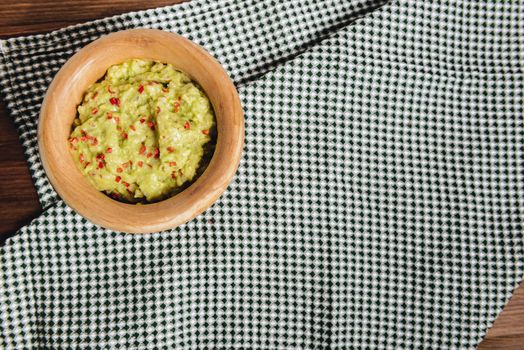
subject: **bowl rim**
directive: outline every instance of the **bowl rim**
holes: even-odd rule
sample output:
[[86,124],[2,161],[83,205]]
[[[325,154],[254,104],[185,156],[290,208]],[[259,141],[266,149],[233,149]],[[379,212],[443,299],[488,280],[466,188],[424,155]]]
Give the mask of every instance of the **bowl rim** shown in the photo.
[[[240,162],[244,141],[244,115],[236,87],[220,63],[200,46],[177,34],[155,29],[130,29],[105,35],[85,46],[72,56],[60,69],[49,86],[41,107],[38,126],[38,144],[41,161],[51,184],[63,201],[82,216],[96,224],[108,229],[130,233],[152,233],[174,228],[187,222],[206,210],[220,197],[234,177]],[[76,116],[76,108],[81,101],[87,87],[103,76],[110,66],[133,58],[151,59],[172,64],[195,80],[207,94],[214,108],[218,132],[214,153],[204,172],[189,186],[181,192],[167,199],[152,204],[140,205],[119,202],[97,190],[74,164],[67,140],[71,130],[72,121]],[[140,56],[132,56],[138,52],[146,52]],[[165,60],[156,58],[170,58]]]

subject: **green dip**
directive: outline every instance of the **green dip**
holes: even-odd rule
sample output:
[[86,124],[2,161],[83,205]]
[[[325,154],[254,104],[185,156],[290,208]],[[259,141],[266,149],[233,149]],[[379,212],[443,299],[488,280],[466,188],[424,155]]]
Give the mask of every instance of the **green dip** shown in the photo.
[[194,178],[203,166],[201,162],[205,153],[212,150],[211,138],[214,133],[215,118],[209,99],[186,74],[178,71],[168,64],[135,59],[110,67],[102,80],[89,87],[78,110],[69,141],[75,164],[97,189],[117,199],[132,203],[157,201],[168,197],[178,192]]

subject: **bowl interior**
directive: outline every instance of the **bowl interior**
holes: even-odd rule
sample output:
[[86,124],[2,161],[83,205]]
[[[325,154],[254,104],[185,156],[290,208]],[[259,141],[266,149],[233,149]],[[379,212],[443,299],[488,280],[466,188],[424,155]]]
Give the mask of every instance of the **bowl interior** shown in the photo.
[[[53,186],[64,201],[83,216],[100,225],[114,230],[135,233],[155,232],[174,227],[186,222],[209,207],[227,187],[237,169],[242,150],[244,133],[243,115],[237,91],[226,73],[217,61],[199,46],[175,34],[156,30],[138,29],[109,34],[86,46],[71,58],[56,75],[47,92],[41,110],[38,133],[40,153],[45,170]],[[147,59],[171,64],[176,68],[186,73],[202,87],[212,103],[215,113],[218,135],[214,154],[204,173],[189,187],[175,196],[157,203],[142,205],[136,205],[117,202],[96,190],[76,167],[69,152],[67,140],[71,132],[71,126],[76,115],[76,109],[88,87],[104,76],[109,67],[133,58]]]

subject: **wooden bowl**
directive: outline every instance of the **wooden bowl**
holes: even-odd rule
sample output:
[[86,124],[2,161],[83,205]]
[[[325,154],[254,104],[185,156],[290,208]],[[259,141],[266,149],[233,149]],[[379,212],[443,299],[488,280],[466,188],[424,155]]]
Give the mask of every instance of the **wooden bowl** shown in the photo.
[[[236,172],[241,156],[244,138],[244,119],[239,97],[235,87],[228,75],[218,62],[201,47],[180,36],[159,30],[135,29],[109,34],[87,45],[67,61],[57,74],[49,87],[41,108],[38,132],[39,149],[44,168],[53,187],[66,203],[84,217],[99,225],[113,230],[132,233],[149,233],[173,228],[190,220],[211,206],[225,190]],[[109,67],[132,58],[148,59],[170,64],[187,74],[203,88],[211,102],[215,112],[218,133],[216,147],[211,160],[203,174],[184,191],[170,198],[154,204],[137,205],[118,202],[95,189],[77,168],[68,148],[68,141],[73,121],[77,113],[76,109],[88,87],[104,76]]]

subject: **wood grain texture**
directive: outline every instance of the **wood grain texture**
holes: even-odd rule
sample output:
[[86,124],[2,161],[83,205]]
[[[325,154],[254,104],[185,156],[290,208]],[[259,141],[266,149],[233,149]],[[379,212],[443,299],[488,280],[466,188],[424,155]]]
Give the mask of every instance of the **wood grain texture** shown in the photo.
[[32,0],[28,1],[6,0],[2,0],[0,6],[0,37],[4,37],[48,31],[58,29],[66,26],[127,12],[170,5],[183,2],[188,0],[113,0],[109,1],[95,0],[71,0],[67,1],[53,0]]
[[[151,0],[147,1],[139,0],[114,0],[110,2],[99,0],[48,1],[36,0],[27,1],[5,0],[0,3],[0,37],[8,37],[21,34],[29,34],[43,32],[94,19],[129,11],[156,7],[181,2],[180,0]],[[37,198],[14,126],[10,121],[4,104],[0,102],[0,179],[8,179],[8,182],[0,181],[0,237],[5,238],[21,225],[26,223],[33,217],[38,215],[41,211]],[[524,286],[520,286],[515,292],[512,298],[487,334],[486,339],[479,345],[478,350],[524,350]]]
[[521,284],[515,291],[511,299],[505,307],[488,332],[483,342],[479,345],[478,350],[520,350],[524,349],[524,284]]
[[41,208],[39,204],[38,199],[23,152],[14,124],[8,114],[4,102],[0,103],[0,244],[15,231],[22,226],[41,213]]

